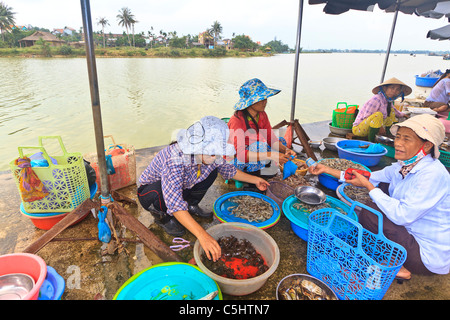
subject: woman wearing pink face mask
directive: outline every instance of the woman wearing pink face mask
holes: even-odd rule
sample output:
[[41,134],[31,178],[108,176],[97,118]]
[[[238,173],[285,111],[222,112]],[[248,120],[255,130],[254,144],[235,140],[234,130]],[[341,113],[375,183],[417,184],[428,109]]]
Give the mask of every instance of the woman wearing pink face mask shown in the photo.
[[[369,205],[383,214],[383,232],[386,237],[404,247],[407,251],[407,258],[396,278],[409,279],[412,273],[425,275],[449,273],[450,263],[450,176],[448,171],[438,159],[440,154],[437,147],[443,142],[445,134],[444,127],[440,121],[431,115],[424,114],[413,117],[403,122],[392,126],[391,132],[394,136],[395,158],[399,161],[371,174],[370,180],[355,172],[356,178],[346,181],[356,186],[368,188],[373,203]],[[378,216],[363,209],[359,216],[359,222],[368,230],[374,233],[378,233]],[[314,174],[327,173],[336,177],[341,178],[340,171],[318,164],[315,168],[311,167],[310,172]]]

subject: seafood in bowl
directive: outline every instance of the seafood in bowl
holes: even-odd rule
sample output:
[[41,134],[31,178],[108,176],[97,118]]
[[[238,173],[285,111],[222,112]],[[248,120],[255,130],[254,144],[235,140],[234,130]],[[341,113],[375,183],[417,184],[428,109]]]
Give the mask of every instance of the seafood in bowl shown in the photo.
[[273,214],[273,210],[271,205],[267,202],[261,199],[246,195],[247,196],[241,196],[233,197],[231,201],[237,205],[231,206],[226,209],[237,217],[247,220],[250,222],[261,222],[271,218]]

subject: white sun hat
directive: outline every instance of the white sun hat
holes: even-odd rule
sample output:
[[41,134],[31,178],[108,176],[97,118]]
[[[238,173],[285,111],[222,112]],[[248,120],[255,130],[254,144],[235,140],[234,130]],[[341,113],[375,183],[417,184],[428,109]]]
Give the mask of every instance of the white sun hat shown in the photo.
[[400,123],[393,124],[390,130],[393,135],[395,136],[399,127],[407,127],[414,131],[419,137],[430,142],[434,144],[434,156],[437,160],[440,156],[439,147],[443,142],[445,137],[445,128],[441,121],[433,116],[428,114],[423,114],[414,116]]
[[222,120],[213,116],[205,116],[196,122],[187,129],[181,129],[177,134],[177,142],[184,154],[197,154],[226,156],[230,156],[236,153],[234,145],[227,143],[229,136],[229,129],[226,123]]

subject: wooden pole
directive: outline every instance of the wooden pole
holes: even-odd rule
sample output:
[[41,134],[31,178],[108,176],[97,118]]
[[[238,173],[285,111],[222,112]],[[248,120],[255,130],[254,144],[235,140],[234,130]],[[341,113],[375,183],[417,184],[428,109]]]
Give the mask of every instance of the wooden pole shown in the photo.
[[308,142],[309,140],[309,138],[306,133],[300,125],[297,119],[294,122],[294,131],[295,129],[297,135],[300,140],[302,145],[308,156],[312,158],[313,160],[317,161],[317,158],[311,148]]

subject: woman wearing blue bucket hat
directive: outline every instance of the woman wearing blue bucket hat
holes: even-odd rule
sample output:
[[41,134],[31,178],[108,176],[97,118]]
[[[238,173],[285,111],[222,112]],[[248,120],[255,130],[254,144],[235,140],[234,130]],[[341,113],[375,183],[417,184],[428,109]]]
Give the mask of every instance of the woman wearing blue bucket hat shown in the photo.
[[291,155],[297,155],[294,151],[286,147],[274,133],[265,110],[268,98],[277,94],[282,90],[269,88],[259,79],[255,78],[245,82],[239,89],[240,100],[234,105],[235,112],[228,122],[228,126],[230,130],[230,143],[233,143],[236,150],[236,156],[233,163],[239,169],[254,175],[264,175],[263,169],[273,161],[280,164],[286,163]]
[[213,116],[205,116],[187,129],[182,129],[178,132],[176,141],[159,152],[140,176],[137,193],[139,201],[144,209],[151,212],[157,224],[163,228],[169,235],[180,236],[184,234],[186,228],[198,239],[207,256],[215,261],[220,257],[220,247],[215,239],[210,236],[191,215],[203,218],[212,218],[212,212],[205,212],[199,207],[199,203],[215,180],[219,172],[224,179],[235,179],[255,184],[259,190],[265,191],[270,183],[261,178],[253,176],[236,169],[233,165],[225,161],[224,156],[232,156],[236,153],[233,145],[227,143],[229,136],[229,130],[225,122]]

